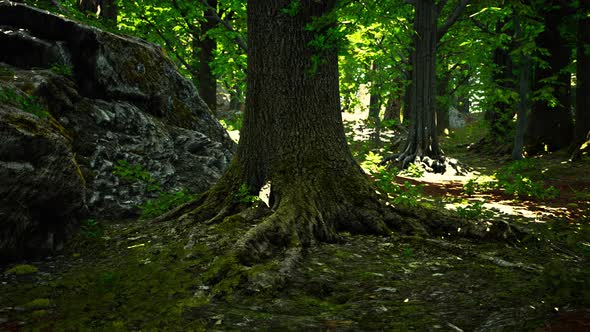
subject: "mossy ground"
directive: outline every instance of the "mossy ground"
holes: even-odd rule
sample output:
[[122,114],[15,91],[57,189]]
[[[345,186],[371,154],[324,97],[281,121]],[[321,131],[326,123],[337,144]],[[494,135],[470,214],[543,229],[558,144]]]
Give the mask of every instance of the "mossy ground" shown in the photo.
[[[0,275],[0,330],[114,331],[151,330],[184,331],[219,330],[355,331],[362,330],[411,331],[533,331],[565,312],[580,312],[590,307],[590,226],[585,218],[566,216],[537,223],[523,217],[495,216],[532,230],[531,236],[519,242],[486,242],[464,239],[428,239],[413,237],[386,237],[342,235],[342,242],[317,245],[310,249],[282,287],[265,287],[265,271],[275,270],[280,262],[274,259],[253,267],[242,265],[227,251],[238,238],[254,225],[241,216],[232,216],[215,225],[189,224],[187,220],[155,223],[134,220],[106,224],[99,238],[82,233],[58,256],[34,262],[20,262],[36,267],[38,272],[20,275],[6,272]],[[15,264],[0,266],[0,271],[9,271]]]
[[[108,225],[102,238],[79,238],[60,256],[30,264],[39,268],[39,272],[29,275],[3,274],[0,289],[0,317],[6,321],[1,327],[19,326],[24,330],[176,330],[180,331],[199,330],[383,330],[404,331],[449,330],[449,323],[466,331],[529,331],[549,320],[557,312],[587,308],[590,304],[590,269],[584,248],[564,242],[557,235],[552,241],[532,239],[520,244],[484,243],[465,240],[450,240],[457,248],[449,249],[420,238],[353,236],[345,234],[341,243],[319,245],[310,250],[288,282],[279,289],[259,289],[252,287],[242,291],[236,289],[259,271],[239,265],[229,256],[222,255],[231,237],[250,226],[234,218],[216,226],[203,226],[192,232],[193,245],[185,248],[189,226],[171,222],[151,225],[135,221]],[[481,257],[486,256],[535,267],[537,271],[503,266]],[[576,236],[567,224],[560,224],[561,235]],[[256,269],[273,268],[276,263],[272,261]],[[552,248],[554,243],[570,254],[561,253]],[[215,280],[220,275],[225,275],[224,280]]]

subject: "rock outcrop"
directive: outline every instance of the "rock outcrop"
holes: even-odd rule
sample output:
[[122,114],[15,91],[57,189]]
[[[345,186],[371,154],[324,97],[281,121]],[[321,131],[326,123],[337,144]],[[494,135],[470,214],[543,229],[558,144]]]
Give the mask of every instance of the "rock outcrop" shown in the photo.
[[[64,197],[76,197],[71,206],[79,210],[71,215],[84,215],[83,198],[74,195],[73,187],[85,184],[86,201],[90,216],[99,219],[127,218],[137,216],[139,206],[153,195],[145,183],[122,179],[113,173],[118,162],[136,165],[147,171],[163,190],[176,190],[184,188],[193,193],[203,192],[218,179],[228,165],[235,145],[199,96],[192,83],[180,75],[171,61],[159,46],[134,38],[120,36],[78,23],[28,6],[7,1],[0,1],[0,102],[2,111],[0,151],[7,151],[6,130],[16,126],[7,114],[17,114],[52,135],[32,136],[39,141],[50,141],[61,149],[57,158],[43,167],[61,173],[64,181],[69,175],[72,187],[63,193]],[[0,185],[9,184],[14,187],[32,186],[21,190],[33,194],[37,189],[38,203],[26,206],[32,216],[41,213],[52,216],[67,207],[52,205],[53,198],[44,200],[49,191],[60,189],[57,177],[41,186],[31,178],[27,178],[28,164],[20,159],[15,161],[0,153]],[[9,231],[0,223],[0,233],[17,241],[24,240],[33,233]],[[16,202],[4,196],[4,190],[0,195],[0,211],[10,211]],[[46,117],[27,113],[37,113],[27,108],[29,103],[39,103],[50,114]],[[24,150],[30,163],[41,157],[40,152],[30,155],[25,145],[11,147]],[[10,182],[16,171],[27,180],[20,183]],[[6,97],[14,94],[21,96],[15,100]],[[14,145],[25,143],[14,139]],[[7,246],[1,241],[0,251]],[[18,225],[18,218],[10,222]]]

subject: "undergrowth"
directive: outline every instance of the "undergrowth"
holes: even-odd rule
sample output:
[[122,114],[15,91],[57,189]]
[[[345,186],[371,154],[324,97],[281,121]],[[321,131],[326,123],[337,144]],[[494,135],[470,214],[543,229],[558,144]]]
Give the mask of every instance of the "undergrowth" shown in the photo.
[[161,183],[154,179],[148,171],[140,165],[132,164],[125,160],[119,160],[114,167],[113,174],[125,180],[132,182],[137,182],[143,184],[147,193],[152,193],[156,198],[149,199],[139,206],[141,212],[140,219],[147,219],[156,217],[170,210],[195,198],[187,189],[183,188],[179,190],[173,190],[167,191],[162,189]]

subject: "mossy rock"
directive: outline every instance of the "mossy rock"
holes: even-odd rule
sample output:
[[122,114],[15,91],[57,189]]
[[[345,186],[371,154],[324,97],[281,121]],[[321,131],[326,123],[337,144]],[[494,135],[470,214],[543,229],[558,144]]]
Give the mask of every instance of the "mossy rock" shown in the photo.
[[25,308],[30,309],[40,309],[47,308],[50,306],[50,302],[49,299],[45,298],[38,298],[31,301],[24,305]]
[[17,265],[5,271],[6,274],[24,275],[36,273],[38,272],[38,268],[34,266],[30,265],[22,264],[24,265]]

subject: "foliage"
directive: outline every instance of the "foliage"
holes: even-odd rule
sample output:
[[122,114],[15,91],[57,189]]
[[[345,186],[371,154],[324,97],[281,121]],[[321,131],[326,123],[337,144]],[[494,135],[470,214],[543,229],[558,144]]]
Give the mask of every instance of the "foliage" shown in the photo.
[[144,204],[140,205],[141,213],[140,219],[147,219],[156,217],[166,212],[195,198],[195,196],[191,194],[185,189],[183,189],[176,191],[159,191],[156,199],[151,200],[147,200]]
[[27,95],[23,95],[17,92],[17,90],[8,88],[0,88],[0,104],[6,104],[11,105],[23,111],[34,115],[40,118],[46,118],[51,114],[41,105],[36,97]]
[[463,207],[457,207],[457,213],[461,218],[470,219],[479,219],[492,217],[493,213],[485,208],[483,202],[474,202]]
[[57,64],[53,64],[50,68],[51,71],[57,74],[69,77],[73,76],[73,67],[69,65],[63,64],[59,64],[55,63]]
[[32,274],[38,272],[38,268],[34,266],[25,264],[20,264],[22,265],[17,265],[5,271],[5,274],[24,275],[28,274]]
[[138,182],[146,184],[146,190],[149,192],[153,192],[160,191],[161,185],[153,178],[149,172],[140,165],[131,164],[126,160],[118,160],[114,168],[113,174],[123,179],[128,180],[134,182]]
[[507,194],[512,195],[516,198],[521,198],[526,197],[545,200],[548,199],[553,199],[559,196],[559,190],[552,186],[546,186],[542,180],[534,180],[541,177],[537,174],[538,168],[536,163],[527,159],[515,161],[498,170],[492,177],[471,179],[464,185],[464,192],[470,196],[478,192],[493,189],[499,189]]
[[394,182],[399,172],[398,168],[392,167],[380,166],[379,163],[383,160],[381,156],[370,151],[365,157],[365,160],[361,163],[361,167],[371,174],[374,180],[375,185],[392,200],[393,204],[414,207],[418,206],[418,199],[422,194],[423,185],[413,185],[406,180],[402,186]]
[[104,230],[103,225],[94,219],[87,219],[81,222],[81,234],[86,237],[91,238],[99,238],[103,236],[104,232]]
[[419,178],[424,176],[424,169],[419,165],[413,164],[415,163],[410,163],[408,167],[404,170],[402,172],[404,175],[416,178]]
[[255,203],[260,201],[260,197],[255,195],[252,195],[248,186],[244,183],[242,184],[241,184],[239,189],[237,193],[235,194],[235,198],[241,203]]
[[241,130],[241,129],[243,125],[243,118],[242,116],[238,116],[231,119],[220,119],[219,121],[222,126],[222,127],[228,131],[232,131]]
[[113,174],[128,181],[142,183],[145,187],[147,192],[155,195],[155,199],[150,199],[139,206],[141,212],[140,219],[147,219],[156,217],[170,210],[195,198],[195,196],[191,194],[185,188],[174,191],[166,191],[162,189],[162,185],[145,169],[140,165],[131,164],[126,160],[118,160],[114,167]]

